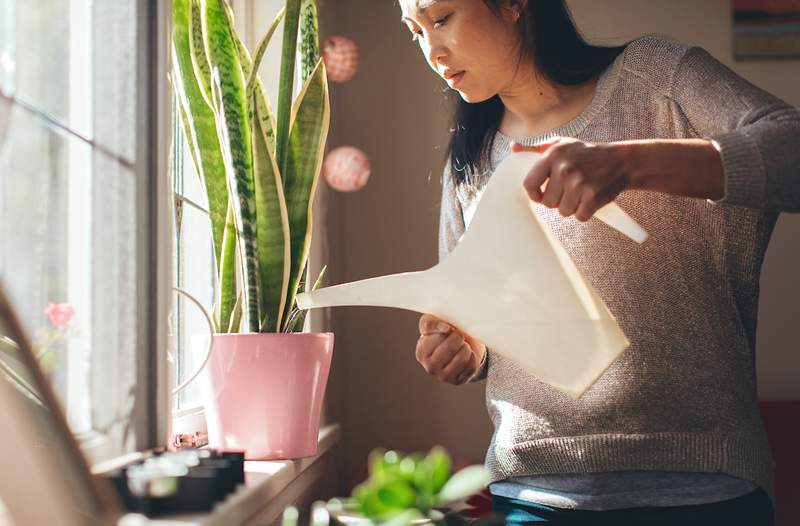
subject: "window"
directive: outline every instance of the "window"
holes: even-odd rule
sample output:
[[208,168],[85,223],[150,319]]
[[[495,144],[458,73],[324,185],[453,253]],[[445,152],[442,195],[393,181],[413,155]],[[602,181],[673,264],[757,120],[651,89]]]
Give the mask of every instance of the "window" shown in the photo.
[[135,0],[42,0],[30,1],[0,0],[0,278],[35,345],[66,413],[70,425],[93,461],[156,445],[161,426],[158,417],[159,342],[165,332],[157,323],[165,308],[155,292],[164,273],[158,249],[164,241],[158,234],[166,206],[157,194],[163,162],[159,157],[159,96],[164,90],[155,86],[164,68],[160,58],[165,45],[156,24],[164,19],[160,8]]

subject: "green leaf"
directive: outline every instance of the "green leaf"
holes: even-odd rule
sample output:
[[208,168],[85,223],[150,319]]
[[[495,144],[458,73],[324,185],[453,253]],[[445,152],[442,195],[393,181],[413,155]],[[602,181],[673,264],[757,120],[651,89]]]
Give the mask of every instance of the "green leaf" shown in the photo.
[[[225,167],[217,133],[216,120],[213,109],[209,104],[198,81],[190,42],[190,30],[198,33],[202,39],[201,26],[191,23],[189,0],[174,0],[172,4],[173,24],[172,40],[173,66],[172,82],[177,96],[183,126],[196,172],[203,182],[208,196],[214,254],[218,274],[222,273],[222,244],[228,208],[228,197]],[[231,305],[235,299],[235,292],[232,297],[225,298],[221,305]],[[195,52],[202,52],[202,62],[207,66],[204,47]],[[195,3],[199,0],[191,0]]]
[[431,450],[425,460],[430,463],[431,468],[431,489],[434,494],[438,493],[442,488],[450,477],[451,473],[451,461],[449,456],[445,449],[438,445]]
[[[309,310],[300,311],[295,304],[289,319],[291,326],[289,327],[288,332],[300,332],[304,325],[305,320]],[[319,288],[322,282],[322,279],[328,265],[324,265],[311,289],[313,291]],[[292,317],[295,320],[292,322]],[[298,290],[302,288],[299,286]]]
[[376,477],[379,474],[383,472],[384,458],[386,451],[381,448],[376,448],[371,451],[368,456],[368,469],[370,478]]
[[428,503],[432,500],[434,495],[433,486],[433,465],[427,458],[423,458],[422,460],[416,463],[416,467],[414,475],[414,484],[424,501]]
[[249,109],[253,114],[250,121],[252,127],[254,179],[255,183],[258,251],[258,265],[260,281],[260,309],[267,322],[260,327],[261,332],[279,332],[281,325],[282,317],[284,313],[291,267],[290,238],[288,215],[283,189],[283,183],[274,158],[270,150],[263,122],[259,115],[256,88],[254,84],[249,92]]
[[388,483],[378,488],[378,496],[383,504],[390,508],[403,509],[413,505],[415,501],[415,493],[406,481],[398,479]]
[[294,305],[298,287],[308,256],[312,233],[313,219],[312,215],[313,202],[318,182],[329,125],[330,109],[327,79],[323,61],[319,60],[312,75],[305,84],[294,107],[286,167],[286,171],[282,171],[284,190],[288,213],[291,238],[291,271],[286,306],[287,316]]
[[233,333],[238,332],[240,327],[242,314],[242,298],[240,294],[237,299],[232,311],[229,324],[227,328],[227,333]]
[[489,475],[483,465],[474,465],[465,468],[454,474],[438,494],[438,504],[445,504],[454,502],[468,497],[477,493],[485,488],[489,482]]
[[[270,150],[273,156],[275,155],[276,125],[275,117],[257,74],[261,60],[258,56],[258,50],[263,45],[265,50],[274,32],[285,13],[285,9],[281,8],[274,20],[265,37],[262,38],[256,53],[258,61],[254,69],[249,52],[244,44],[234,31],[235,41],[244,75],[247,80],[247,92],[251,92],[250,79],[253,78],[253,84],[256,91],[257,106],[262,119],[262,126],[268,139]],[[230,26],[234,27],[233,16],[230,6],[226,4],[226,12],[228,16]]]
[[211,108],[215,107],[211,91],[211,72],[207,56],[205,50],[205,38],[203,33],[202,20],[202,11],[201,0],[190,0],[189,31],[189,45],[191,61],[198,86],[201,94],[206,102]]
[[247,80],[247,90],[251,91],[258,80],[258,70],[269,43],[279,23],[285,14],[285,7],[282,7],[276,16],[266,34],[262,38],[257,46],[252,65],[248,66],[249,72]]
[[293,94],[297,40],[301,0],[286,0],[286,12],[283,31],[283,37],[279,86],[277,130],[276,147],[276,158],[281,174],[286,175],[287,157],[287,149],[289,140],[291,103]]
[[256,216],[250,129],[248,122],[246,94],[239,55],[233,38],[234,31],[225,12],[225,0],[203,0],[204,13],[203,24],[205,39],[205,47],[212,73],[212,93],[217,109],[217,129],[227,170],[227,180],[233,208],[239,251],[243,268],[242,278],[248,323],[250,332],[258,332],[260,323],[258,284],[258,264],[256,238]]
[[317,13],[316,0],[302,0],[299,29],[299,42],[301,62],[301,82],[305,82],[307,78],[311,75],[316,64],[320,57],[319,47],[318,26],[318,18]]
[[327,269],[327,265],[323,265],[322,270],[321,268],[320,272],[311,289],[311,291],[314,291],[318,289],[322,282],[323,277]]
[[[219,262],[218,288],[215,312],[218,313],[217,331],[223,331],[225,327],[239,327],[239,323],[233,323],[234,312],[237,301],[243,301],[237,293],[236,280],[236,254],[237,236],[234,222],[232,205],[229,205],[226,217],[224,236],[222,242],[222,252]],[[239,315],[242,309],[240,304]]]
[[364,492],[360,510],[366,517],[373,519],[384,517],[388,514],[398,511],[394,508],[386,505],[380,497],[377,488],[370,488],[369,490]]
[[422,456],[417,454],[411,454],[402,459],[399,466],[399,473],[401,477],[409,482],[413,483],[416,470],[417,463],[422,460]]

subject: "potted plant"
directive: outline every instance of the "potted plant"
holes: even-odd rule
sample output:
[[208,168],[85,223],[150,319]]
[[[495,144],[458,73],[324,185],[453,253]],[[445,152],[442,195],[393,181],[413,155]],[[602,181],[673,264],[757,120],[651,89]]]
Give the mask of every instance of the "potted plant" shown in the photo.
[[[171,77],[191,157],[208,199],[216,274],[212,349],[205,372],[205,410],[211,447],[246,449],[247,459],[299,458],[316,454],[320,414],[333,350],[333,333],[301,333],[305,314],[296,307],[297,290],[304,287],[312,229],[312,207],[329,126],[330,107],[326,71],[319,52],[316,5],[314,0],[288,0],[251,56],[235,30],[231,8],[225,0],[173,0],[172,69]],[[277,116],[273,111],[257,75],[262,57],[281,18],[284,24]],[[303,86],[296,99],[292,101],[295,66],[299,67]],[[319,285],[324,268],[313,287]]]
[[[309,523],[314,526],[326,526],[330,524],[352,524],[360,526],[398,526],[432,524],[447,526],[459,526],[469,524],[477,526],[488,526],[504,524],[503,516],[495,513],[485,513],[475,520],[469,520],[466,515],[474,515],[468,507],[463,506],[464,500],[486,488],[489,478],[483,465],[468,466],[453,474],[451,459],[444,448],[436,446],[426,455],[415,453],[404,455],[396,451],[375,450],[369,454],[369,478],[354,488],[350,498],[316,502],[312,507]],[[289,507],[284,511],[282,526],[296,526],[298,515],[297,508]]]

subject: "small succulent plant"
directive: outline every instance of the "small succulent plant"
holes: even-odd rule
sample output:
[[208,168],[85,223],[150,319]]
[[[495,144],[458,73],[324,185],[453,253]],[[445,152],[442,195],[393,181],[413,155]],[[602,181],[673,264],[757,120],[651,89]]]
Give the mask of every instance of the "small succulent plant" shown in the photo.
[[[436,446],[425,455],[421,453],[403,454],[397,451],[373,450],[368,459],[369,474],[368,479],[355,487],[349,499],[333,499],[327,503],[317,502],[312,509],[310,524],[314,526],[328,525],[332,522],[338,525],[337,517],[347,516],[347,522],[364,525],[399,526],[428,523],[450,526],[468,524],[483,526],[503,523],[502,518],[495,515],[470,522],[456,513],[447,513],[448,506],[463,500],[485,488],[489,480],[487,472],[482,465],[467,466],[453,475],[451,458],[443,447]],[[294,526],[297,521],[297,509],[287,508],[282,526]]]

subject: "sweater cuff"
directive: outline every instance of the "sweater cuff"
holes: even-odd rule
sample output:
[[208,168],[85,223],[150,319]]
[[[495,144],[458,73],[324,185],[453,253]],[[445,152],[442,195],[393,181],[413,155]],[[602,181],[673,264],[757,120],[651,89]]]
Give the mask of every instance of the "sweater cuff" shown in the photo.
[[475,383],[485,379],[487,375],[488,364],[489,354],[489,349],[487,348],[482,361],[477,371],[469,378],[463,383]]
[[706,200],[713,204],[726,204],[758,208],[763,207],[765,199],[766,187],[766,170],[756,141],[742,131],[733,131],[711,137],[712,144],[719,152],[722,162],[724,177],[724,196],[718,200]]

